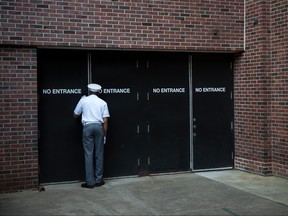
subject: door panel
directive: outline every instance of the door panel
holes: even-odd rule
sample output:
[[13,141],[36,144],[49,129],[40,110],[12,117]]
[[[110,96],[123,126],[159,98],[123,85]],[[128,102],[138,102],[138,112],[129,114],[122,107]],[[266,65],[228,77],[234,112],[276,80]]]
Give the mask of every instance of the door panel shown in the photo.
[[171,54],[163,54],[159,55],[150,55],[148,58],[149,67],[148,68],[148,91],[150,96],[148,105],[149,113],[149,120],[148,118],[149,130],[148,136],[149,138],[150,166],[149,168],[151,172],[156,172],[178,170],[185,170],[189,169],[189,105],[188,68],[188,57],[186,56]]
[[85,52],[75,51],[51,50],[38,50],[38,79],[39,87],[38,91],[39,95],[39,126],[40,130],[39,149],[40,171],[40,182],[43,183],[69,181],[84,179],[84,163],[82,141],[82,127],[81,123],[73,118],[73,112],[76,105],[82,94],[85,94],[87,82],[87,56]]
[[225,55],[195,55],[193,58],[193,138],[193,150],[194,154],[193,159],[193,166],[194,170],[201,169],[205,169],[229,167],[233,167],[233,101],[232,97],[233,89],[233,74],[231,66],[232,61],[230,57]]
[[92,52],[92,82],[99,83],[102,87],[103,91],[100,97],[107,102],[110,114],[108,126],[107,143],[105,144],[104,167],[104,173],[105,177],[123,176],[130,175],[138,175],[138,146],[139,142],[137,134],[138,113],[137,110],[137,81],[136,58],[131,55],[117,52],[102,52]]

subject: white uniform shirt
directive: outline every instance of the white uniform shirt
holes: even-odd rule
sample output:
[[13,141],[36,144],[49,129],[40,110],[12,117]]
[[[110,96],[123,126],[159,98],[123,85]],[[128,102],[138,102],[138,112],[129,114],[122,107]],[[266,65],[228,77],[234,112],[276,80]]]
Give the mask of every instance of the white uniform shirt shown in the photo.
[[97,96],[93,94],[86,97],[81,98],[76,107],[74,111],[75,115],[81,115],[82,113],[82,120],[81,120],[83,125],[95,122],[103,123],[103,118],[106,117],[110,117],[108,107],[106,102]]

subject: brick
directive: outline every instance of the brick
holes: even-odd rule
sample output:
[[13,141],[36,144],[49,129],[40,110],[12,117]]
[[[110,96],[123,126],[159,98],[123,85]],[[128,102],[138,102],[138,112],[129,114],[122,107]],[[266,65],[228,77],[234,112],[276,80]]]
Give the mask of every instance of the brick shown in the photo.
[[[282,92],[288,89],[287,83],[284,84],[280,74],[284,74],[283,69],[287,68],[287,64],[283,64],[282,54],[287,56],[287,49],[283,49],[282,42],[288,38],[283,25],[282,27],[275,25],[278,21],[287,22],[287,11],[281,11],[280,6],[284,6],[284,1],[280,1],[268,3],[262,2],[258,4],[252,0],[245,2],[250,5],[247,11],[247,17],[259,17],[259,22],[255,25],[248,25],[246,38],[247,48],[244,54],[237,60],[235,72],[237,81],[235,84],[235,147],[237,156],[236,161],[247,157],[245,151],[249,148],[259,148],[260,154],[252,156],[253,160],[264,162],[253,166],[250,161],[241,160],[241,164],[236,162],[236,167],[265,175],[271,175],[271,174],[287,176],[287,167],[285,155],[276,153],[279,149],[283,148],[287,150],[287,145],[282,145],[277,140],[282,139],[287,144],[287,129],[286,124],[281,122],[287,122],[287,115],[285,115],[287,108],[286,102],[287,98]],[[273,45],[273,54],[271,57],[270,48],[270,41],[279,41]],[[260,108],[248,113],[249,107]],[[248,127],[251,131],[249,136],[244,136],[248,131]],[[272,9],[270,15],[267,9],[268,5]],[[286,169],[282,169],[275,168],[284,165]],[[240,128],[246,128],[246,132],[241,132]],[[271,29],[264,23],[270,23]],[[246,89],[253,84],[253,89]],[[241,94],[241,92],[247,92],[247,95]],[[264,76],[255,76],[260,73]],[[255,112],[259,113],[256,119]],[[268,36],[266,32],[272,32]],[[277,39],[280,34],[281,40]],[[261,127],[255,127],[256,124]],[[253,61],[249,60],[253,57]],[[248,75],[249,79],[245,79]],[[282,117],[278,118],[279,114]]]
[[[33,153],[35,160],[30,162],[29,168],[31,165],[38,167],[38,161],[37,142],[31,145],[31,140],[37,140],[38,129],[31,122],[37,122],[37,109],[33,109],[37,106],[37,100],[32,100],[32,98],[38,97],[34,94],[37,92],[37,79],[27,81],[21,77],[32,76],[37,77],[37,67],[32,68],[33,64],[36,66],[36,49],[19,49],[1,48],[1,58],[0,56],[1,65],[5,62],[6,65],[13,64],[17,65],[17,69],[13,67],[6,67],[5,74],[10,77],[4,84],[10,87],[1,92],[2,102],[6,108],[4,118],[8,121],[0,121],[7,130],[2,130],[3,134],[0,140],[4,142],[4,145],[0,145],[4,148],[6,165],[2,164],[5,171],[0,172],[1,183],[5,186],[3,188],[1,185],[0,192],[6,191],[16,191],[24,189],[26,184],[31,186],[31,180],[22,180],[21,184],[16,180],[20,173],[31,173],[29,169],[19,167],[18,165],[25,161],[25,152]],[[38,178],[38,174],[34,173],[31,177],[33,180],[33,187],[37,187]],[[23,86],[31,86],[31,90],[27,91],[23,91]],[[9,96],[14,94],[19,91],[22,93],[16,96],[18,97],[10,98]],[[31,110],[29,115],[23,115],[23,110]],[[25,133],[25,131],[28,126],[29,131]],[[0,109],[0,115],[4,114]],[[0,75],[4,75],[1,70]],[[12,180],[16,183],[11,184]]]
[[[156,27],[154,30],[158,31],[158,37],[163,37],[168,36],[173,37],[174,33],[174,29],[180,30],[189,40],[185,44],[168,42],[169,49],[182,51],[187,50],[187,46],[191,48],[197,43],[192,35],[201,35],[205,28],[210,29],[224,21],[227,28],[221,32],[217,38],[217,49],[221,51],[238,50],[243,49],[243,5],[236,0],[229,1],[228,6],[226,0],[212,2],[208,5],[204,2],[196,2],[174,1],[167,3],[159,1],[148,3],[143,0],[133,2],[117,1],[117,5],[106,2],[88,0],[84,3],[72,2],[55,2],[51,1],[43,4],[29,4],[19,7],[14,7],[13,2],[7,2],[7,5],[2,7],[2,11],[5,15],[6,31],[0,37],[1,44],[9,44],[41,46],[65,46],[69,47],[72,42],[73,46],[82,47],[106,47],[106,40],[103,40],[96,44],[89,39],[94,35],[95,30],[103,33],[108,32],[115,36],[119,31],[126,32],[127,39],[116,44],[112,47],[120,49],[133,38],[138,37],[139,42],[145,40],[145,37],[137,35],[138,30],[132,26],[140,25],[148,29]],[[215,44],[207,43],[201,43],[197,49],[208,50],[215,50]],[[159,45],[152,40],[142,43],[143,48],[152,48]],[[170,25],[164,34],[164,30],[162,22],[166,23]],[[16,13],[25,15],[24,24],[20,16],[15,16]],[[69,35],[69,41],[63,43],[60,38],[64,38]],[[122,26],[113,27],[121,20],[123,21]],[[195,20],[202,25],[195,29]],[[84,35],[87,37],[79,40],[78,35]],[[137,44],[131,44],[131,48],[136,48]],[[190,28],[195,31],[191,35]],[[91,26],[89,30],[85,27]],[[129,31],[122,31],[125,29],[129,29]],[[228,11],[233,11],[233,13],[228,13]],[[75,30],[75,26],[80,27]],[[6,38],[6,34],[11,37]],[[18,28],[14,28],[16,24]],[[188,30],[184,28],[188,26]],[[234,37],[230,37],[233,33]]]

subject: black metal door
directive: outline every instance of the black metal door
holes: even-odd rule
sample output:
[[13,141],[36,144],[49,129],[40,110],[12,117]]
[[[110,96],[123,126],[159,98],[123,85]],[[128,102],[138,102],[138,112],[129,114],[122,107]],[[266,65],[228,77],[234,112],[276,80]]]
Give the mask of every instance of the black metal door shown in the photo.
[[87,76],[87,53],[79,51],[47,50],[38,50],[38,67],[39,119],[39,126],[40,130],[39,137],[40,183],[71,181],[84,178],[84,160],[82,142],[82,126],[80,122],[73,119],[73,111],[82,94],[86,94]]
[[234,137],[233,133],[233,81],[232,58],[226,55],[212,55],[205,54],[201,55],[193,55],[193,65],[192,69],[193,77],[193,170],[233,167],[233,150],[234,146],[233,141]]
[[189,169],[189,102],[188,79],[188,59],[187,55],[161,53],[121,52],[104,51],[98,52],[92,52],[92,81],[98,83],[104,88],[101,96],[108,104],[111,116],[109,120],[109,126],[107,138],[107,143],[105,146],[105,160],[104,173],[106,177],[116,176],[146,174],[153,172],[163,172]]
[[92,52],[92,81],[101,85],[103,89],[100,97],[107,102],[110,114],[108,125],[107,143],[105,144],[104,163],[104,176],[109,177],[133,175],[138,175],[138,158],[139,154],[138,149],[140,140],[137,133],[138,115],[137,94],[138,90],[137,71],[137,63],[135,55],[133,55],[121,52],[101,51],[101,52]]
[[148,90],[149,96],[148,101],[149,117],[147,121],[148,129],[148,134],[149,156],[148,154],[149,171],[153,173],[156,172],[161,172],[187,170],[189,169],[190,151],[189,128],[189,83],[188,56],[178,54],[167,53],[163,54],[159,54],[149,55],[147,58]]

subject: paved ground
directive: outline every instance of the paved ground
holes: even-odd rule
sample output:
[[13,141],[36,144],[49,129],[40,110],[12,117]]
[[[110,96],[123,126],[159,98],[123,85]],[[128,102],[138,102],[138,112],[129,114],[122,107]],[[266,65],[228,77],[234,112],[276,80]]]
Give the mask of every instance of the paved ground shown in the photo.
[[99,188],[91,189],[84,189],[80,187],[80,183],[53,185],[46,186],[44,192],[30,191],[0,195],[0,215],[230,215],[234,216],[241,215],[288,215],[288,179],[273,177],[264,177],[234,170],[229,171],[202,172],[196,174],[190,173],[144,177],[106,180],[106,184]]

